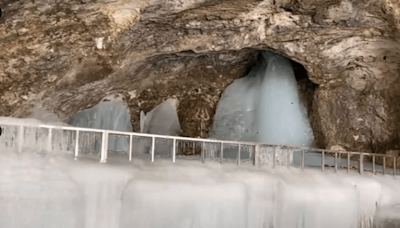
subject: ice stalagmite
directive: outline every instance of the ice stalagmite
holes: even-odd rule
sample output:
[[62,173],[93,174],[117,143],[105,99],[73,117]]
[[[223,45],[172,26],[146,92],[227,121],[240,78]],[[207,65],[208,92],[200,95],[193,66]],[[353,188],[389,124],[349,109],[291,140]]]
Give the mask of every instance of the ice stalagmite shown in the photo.
[[[132,132],[132,126],[130,120],[130,116],[129,109],[122,99],[121,97],[108,97],[98,104],[92,108],[79,112],[72,116],[69,122],[70,125],[78,127],[89,128],[123,131]],[[109,139],[109,150],[113,151],[126,152],[128,151],[128,138],[121,138],[110,134]],[[99,141],[95,144],[99,147]]]
[[228,140],[247,141],[255,141],[257,137],[258,127],[255,117],[255,114],[259,101],[258,102],[261,81],[262,81],[266,65],[266,61],[260,61],[252,70],[247,76],[236,80],[226,88],[218,104],[214,118],[212,130],[210,136],[213,138]]
[[168,99],[161,104],[156,107],[151,111],[146,114],[142,111],[141,114],[141,121],[140,119],[141,127],[141,132],[144,133],[156,134],[165,135],[169,135],[174,136],[180,133],[181,129],[176,109],[178,105],[178,100],[174,99]]
[[313,139],[313,134],[307,116],[306,110],[299,97],[295,76],[290,61],[284,57],[265,50],[262,54],[267,62],[267,66],[263,78],[260,91],[260,97],[255,118],[257,123],[260,127],[257,136],[257,141],[275,144],[280,144],[304,146],[311,146]]
[[[165,101],[146,114],[142,110],[141,114],[140,125],[142,133],[165,135],[176,136],[180,134],[181,128],[177,112],[178,100],[170,98]],[[171,140],[165,141],[156,140],[155,145],[156,150],[155,153],[160,154],[172,153],[172,145]],[[150,151],[150,146],[142,144],[141,142],[139,152],[144,153]]]
[[211,137],[221,139],[244,141],[253,141],[265,143],[276,144],[311,146],[313,141],[313,134],[307,117],[306,110],[299,97],[295,76],[291,64],[289,60],[277,54],[267,51],[263,51],[261,59],[248,75],[243,78],[236,80],[226,89],[219,102],[214,120],[214,125],[211,133]]

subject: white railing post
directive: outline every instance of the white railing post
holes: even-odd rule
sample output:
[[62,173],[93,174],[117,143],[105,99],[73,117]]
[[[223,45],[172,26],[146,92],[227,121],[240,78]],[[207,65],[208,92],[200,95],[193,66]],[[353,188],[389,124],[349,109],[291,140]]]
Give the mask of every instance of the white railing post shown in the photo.
[[129,156],[129,161],[133,160],[132,159],[132,141],[133,135],[130,135],[129,148],[129,154],[128,152]]
[[75,153],[74,160],[77,160],[79,153],[79,130],[76,130],[76,134],[75,149]]
[[221,146],[220,157],[220,162],[222,165],[223,161],[223,149],[224,145],[223,147],[223,142],[221,142]]
[[48,128],[49,131],[48,136],[48,152],[51,152],[52,150],[52,128]]
[[101,153],[100,163],[105,163],[107,162],[108,148],[108,139],[109,137],[108,132],[109,131],[105,130],[103,132],[102,142],[102,146]]
[[19,132],[18,147],[18,152],[21,153],[23,152],[24,138],[24,126],[21,125],[19,128]]
[[375,174],[375,155],[373,155],[372,158],[372,173]]
[[[338,152],[335,152],[335,173],[337,173],[338,167]],[[340,154],[339,157],[341,157]]]
[[173,142],[172,157],[172,162],[175,163],[176,153],[176,140],[174,137]]
[[155,138],[153,135],[152,139],[151,154],[151,162],[154,162],[154,158],[155,148]]
[[259,144],[257,144],[255,145],[254,156],[254,166],[258,169],[259,164],[258,163],[259,149]]
[[239,142],[238,148],[237,161],[237,165],[240,166],[241,160],[241,145]]
[[205,141],[203,141],[201,151],[201,159],[202,163],[205,163]]
[[351,167],[350,158],[350,153],[347,153],[347,173],[349,173],[351,168],[350,165]]
[[387,157],[383,156],[383,175],[387,174],[386,173],[386,158]]

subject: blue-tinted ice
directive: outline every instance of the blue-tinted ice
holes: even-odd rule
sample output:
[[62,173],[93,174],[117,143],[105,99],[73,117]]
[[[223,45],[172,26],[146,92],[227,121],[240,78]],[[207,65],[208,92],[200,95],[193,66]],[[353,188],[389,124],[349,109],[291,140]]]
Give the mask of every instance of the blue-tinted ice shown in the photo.
[[[87,128],[91,128],[122,131],[132,132],[132,126],[130,120],[130,114],[129,109],[122,99],[118,97],[116,98],[111,97],[105,99],[92,108],[78,112],[69,120],[69,124],[73,126]],[[111,151],[128,152],[128,140],[127,138],[110,135],[109,138],[109,145],[108,149]],[[96,147],[100,147],[100,140],[97,140]]]
[[248,75],[240,79],[234,81],[224,92],[219,102],[214,119],[214,124],[211,133],[211,138],[230,140],[260,142],[261,143],[306,146],[311,146],[313,142],[313,133],[309,123],[306,110],[299,97],[295,76],[290,61],[284,57],[268,51],[263,51],[261,60],[251,71]]

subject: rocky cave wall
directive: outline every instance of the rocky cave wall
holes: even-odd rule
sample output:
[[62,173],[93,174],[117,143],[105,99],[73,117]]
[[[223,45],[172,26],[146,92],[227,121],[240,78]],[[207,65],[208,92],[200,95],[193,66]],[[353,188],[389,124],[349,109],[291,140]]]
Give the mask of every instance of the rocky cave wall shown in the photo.
[[399,53],[400,3],[396,0],[245,0],[241,1],[225,0],[135,0],[77,0],[73,1],[47,0],[15,1],[8,0],[0,2],[3,13],[0,22],[0,116],[28,117],[34,108],[40,108],[56,112],[64,121],[79,110],[92,107],[104,97],[114,93],[124,93],[131,110],[134,130],[138,130],[139,110],[148,111],[168,96],[178,97],[181,103],[179,116],[188,136],[199,135],[199,121],[191,117],[197,108],[204,108],[212,115],[221,92],[233,79],[243,76],[256,59],[256,50],[271,50],[283,55],[303,65],[307,71],[309,79],[318,86],[314,94],[312,104],[312,120],[314,132],[318,132],[319,147],[329,147],[337,145],[349,150],[372,151],[382,153],[390,149],[398,149],[400,122]]

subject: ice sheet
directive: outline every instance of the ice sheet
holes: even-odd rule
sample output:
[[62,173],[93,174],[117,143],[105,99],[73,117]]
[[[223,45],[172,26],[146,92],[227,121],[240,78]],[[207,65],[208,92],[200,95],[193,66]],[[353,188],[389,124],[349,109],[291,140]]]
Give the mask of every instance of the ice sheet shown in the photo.
[[[78,161],[73,161],[72,155],[55,153],[39,154],[28,151],[21,154],[0,154],[0,227],[9,228],[29,227],[34,228],[60,227],[110,228],[141,227],[145,228],[166,227],[202,227],[213,228],[234,227],[317,228],[321,227],[334,228],[354,228],[362,222],[368,228],[379,208],[395,207],[399,202],[400,182],[391,176],[360,175],[355,172],[349,174],[341,172],[335,174],[331,172],[323,173],[319,171],[280,168],[255,170],[252,166],[244,165],[240,167],[227,163],[222,165],[214,162],[203,163],[179,157],[175,165],[169,160],[156,159],[155,163],[150,163],[148,157],[135,155],[133,162],[128,162],[126,156],[110,155],[108,163],[100,165],[97,157],[86,156],[80,157]],[[392,215],[391,219],[400,219],[399,215]],[[380,221],[389,221],[384,218],[379,217]]]

